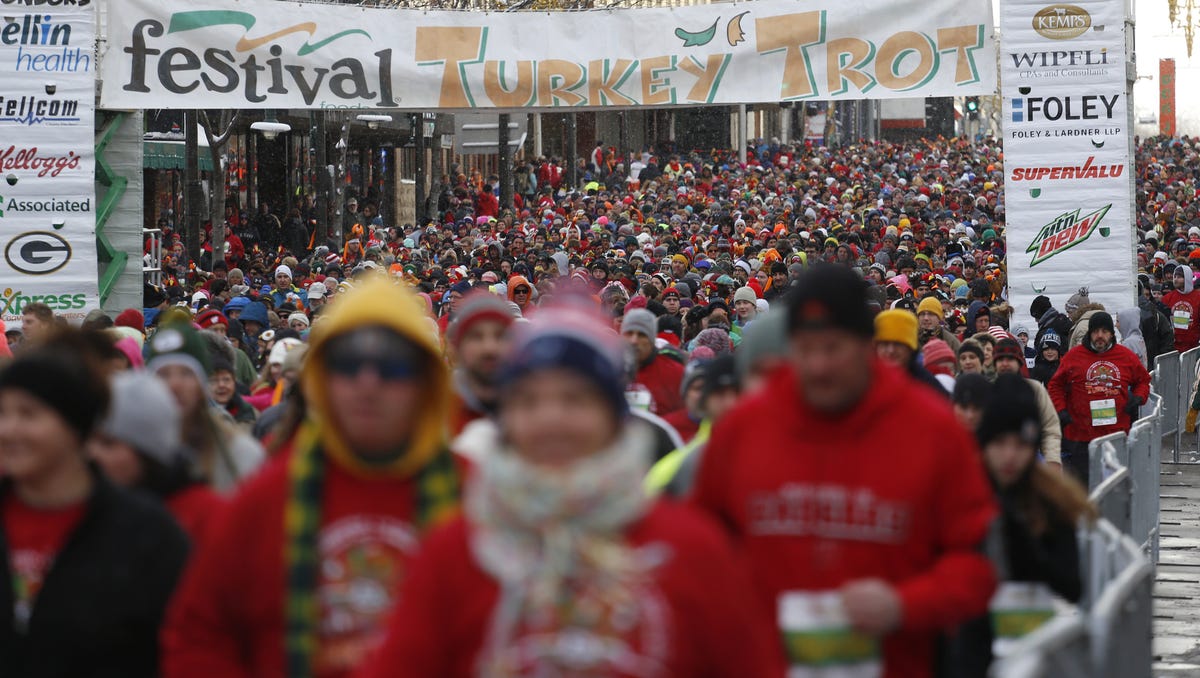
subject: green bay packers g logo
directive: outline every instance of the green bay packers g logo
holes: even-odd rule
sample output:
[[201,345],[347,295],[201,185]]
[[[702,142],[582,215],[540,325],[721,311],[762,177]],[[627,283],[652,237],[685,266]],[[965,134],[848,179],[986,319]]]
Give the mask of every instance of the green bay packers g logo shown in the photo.
[[51,232],[28,232],[16,236],[5,248],[5,260],[16,271],[30,275],[46,275],[57,271],[67,264],[72,254],[71,246],[65,239]]

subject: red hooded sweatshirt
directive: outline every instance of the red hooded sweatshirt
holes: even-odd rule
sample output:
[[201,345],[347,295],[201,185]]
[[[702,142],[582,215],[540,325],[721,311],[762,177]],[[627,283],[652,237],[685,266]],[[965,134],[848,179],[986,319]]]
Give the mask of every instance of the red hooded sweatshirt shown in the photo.
[[[778,642],[754,615],[750,584],[726,537],[709,521],[685,506],[660,502],[625,534],[631,546],[667,553],[667,562],[656,570],[642,596],[644,616],[657,620],[653,625],[629,624],[621,638],[605,639],[614,654],[623,646],[646,662],[664,669],[656,674],[676,678],[781,677]],[[480,568],[470,546],[471,526],[461,517],[429,537],[405,580],[381,650],[357,678],[470,678],[477,675],[481,648],[485,645],[499,596],[498,583]],[[619,678],[648,675],[642,670],[624,671],[607,665],[594,674]],[[565,634],[559,637],[518,639],[532,647],[570,643]]]
[[680,390],[685,368],[680,363],[656,353],[649,361],[639,367],[634,381],[649,390],[653,399],[650,408],[651,412],[662,417],[682,408],[683,402]]
[[[527,279],[520,275],[512,275],[507,282],[507,295],[508,301],[518,304],[521,308],[523,317],[530,318],[530,313],[537,308],[533,303],[533,287]],[[515,288],[523,286],[529,289],[530,293],[527,297],[523,306],[520,305],[515,296]]]
[[1144,403],[1149,397],[1151,377],[1137,355],[1117,343],[1103,353],[1097,353],[1090,348],[1090,342],[1085,340],[1084,344],[1074,347],[1062,357],[1058,370],[1048,384],[1047,388],[1056,411],[1067,410],[1072,421],[1063,428],[1063,439],[1086,443],[1113,432],[1127,432],[1131,427],[1131,418],[1125,410],[1131,389]]
[[692,501],[725,524],[749,562],[763,619],[778,620],[782,599],[837,590],[851,581],[880,577],[895,588],[903,605],[901,627],[882,640],[882,660],[885,678],[921,678],[933,675],[937,632],[985,612],[996,582],[991,565],[979,548],[997,511],[973,438],[957,422],[947,402],[903,372],[875,360],[870,390],[852,411],[836,417],[814,411],[802,398],[793,371],[779,369],[760,392],[741,401],[714,429],[699,471]]
[[1192,268],[1181,265],[1184,279],[1183,291],[1173,290],[1163,295],[1163,303],[1169,308],[1175,335],[1175,349],[1181,353],[1200,344],[1200,290],[1194,289]]
[[[287,450],[276,457],[238,491],[225,510],[211,521],[206,542],[198,547],[171,604],[161,634],[163,678],[284,678],[285,674],[285,597],[287,593],[284,525],[289,493],[288,462],[293,452]],[[393,589],[403,577],[418,546],[416,482],[413,478],[360,478],[331,461],[326,464],[320,527],[321,605],[319,649],[314,657],[314,678],[342,678],[349,675],[380,640]]]

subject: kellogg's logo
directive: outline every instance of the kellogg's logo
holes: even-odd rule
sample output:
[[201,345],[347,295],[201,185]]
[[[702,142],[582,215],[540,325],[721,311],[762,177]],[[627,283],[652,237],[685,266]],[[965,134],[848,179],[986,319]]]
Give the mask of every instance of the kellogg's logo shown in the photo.
[[1032,22],[1032,28],[1040,35],[1051,40],[1066,40],[1075,38],[1086,32],[1091,26],[1091,15],[1084,9],[1075,5],[1055,4],[1043,8],[1034,15]]
[[43,177],[47,176],[58,177],[64,170],[80,168],[82,157],[73,151],[68,151],[66,156],[40,154],[37,146],[18,149],[13,145],[6,149],[0,148],[0,171],[19,170],[26,170],[37,171],[37,177]]
[[[1045,261],[1087,240],[1096,229],[1113,205],[1109,204],[1086,215],[1080,217],[1081,209],[1064,213],[1048,224],[1042,227],[1037,235],[1027,248],[1026,253],[1034,253],[1030,267]],[[1106,226],[1100,229],[1101,237],[1107,237],[1110,231]]]

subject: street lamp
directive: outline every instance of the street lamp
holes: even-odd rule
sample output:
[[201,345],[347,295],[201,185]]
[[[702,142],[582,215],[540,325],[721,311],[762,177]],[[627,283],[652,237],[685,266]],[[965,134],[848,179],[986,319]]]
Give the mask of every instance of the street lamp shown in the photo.
[[356,116],[358,121],[366,123],[369,129],[377,129],[383,123],[388,123],[392,121],[392,117],[390,115],[382,114],[361,114]]
[[292,131],[290,125],[286,123],[279,123],[273,110],[268,110],[266,120],[254,122],[250,125],[250,129],[260,132],[266,141],[272,141],[276,139],[279,134]]

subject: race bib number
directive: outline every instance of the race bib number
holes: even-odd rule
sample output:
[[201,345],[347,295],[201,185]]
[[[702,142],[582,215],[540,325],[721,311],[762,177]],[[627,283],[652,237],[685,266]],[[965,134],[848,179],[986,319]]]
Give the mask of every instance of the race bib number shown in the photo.
[[879,678],[883,673],[878,639],[853,630],[843,608],[840,595],[835,592],[785,592],[778,598],[778,620],[789,662],[788,678]]
[[1177,308],[1173,310],[1172,317],[1173,327],[1177,330],[1187,330],[1190,326],[1192,318],[1192,314],[1191,311],[1184,308]]
[[1094,400],[1090,402],[1092,426],[1103,426],[1114,425],[1118,423],[1117,416],[1117,409],[1115,399],[1103,399],[1099,400]]
[[989,606],[994,634],[993,653],[997,656],[1003,656],[1016,640],[1038,629],[1055,615],[1055,602],[1053,594],[1045,584],[1026,582],[1005,582],[1000,585],[993,597]]
[[647,390],[642,389],[638,390],[627,390],[625,394],[627,402],[631,408],[646,411],[652,411],[653,399],[652,394]]

